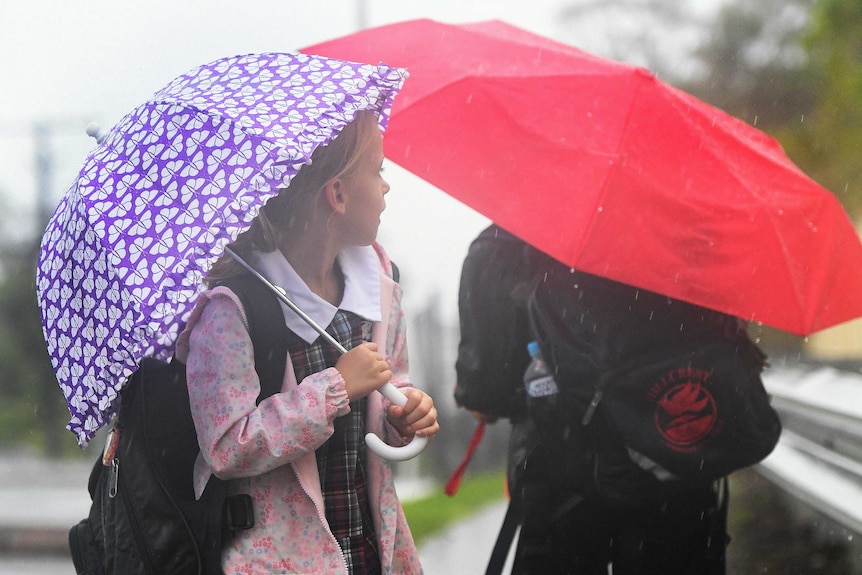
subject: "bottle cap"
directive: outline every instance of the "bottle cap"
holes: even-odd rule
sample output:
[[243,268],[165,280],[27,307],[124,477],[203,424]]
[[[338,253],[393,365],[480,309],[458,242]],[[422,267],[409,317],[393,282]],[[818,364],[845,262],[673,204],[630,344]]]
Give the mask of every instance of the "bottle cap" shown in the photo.
[[530,341],[527,346],[529,354],[533,357],[534,357],[540,354],[540,348],[538,342],[534,341]]

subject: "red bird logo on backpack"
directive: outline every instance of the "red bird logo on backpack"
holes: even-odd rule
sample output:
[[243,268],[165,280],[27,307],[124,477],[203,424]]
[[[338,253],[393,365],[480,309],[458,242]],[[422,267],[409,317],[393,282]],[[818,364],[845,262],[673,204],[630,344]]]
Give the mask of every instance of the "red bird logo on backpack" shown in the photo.
[[695,368],[678,368],[664,375],[658,385],[654,386],[652,396],[655,402],[654,421],[657,429],[668,448],[680,452],[692,452],[698,450],[716,428],[719,422],[715,401],[706,384],[713,373],[709,371]]

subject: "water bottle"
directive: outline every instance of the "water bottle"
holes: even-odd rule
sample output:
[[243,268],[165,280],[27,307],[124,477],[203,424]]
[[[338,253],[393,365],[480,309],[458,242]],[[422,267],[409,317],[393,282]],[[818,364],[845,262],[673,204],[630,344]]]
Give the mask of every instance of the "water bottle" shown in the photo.
[[557,420],[558,387],[553,374],[542,356],[538,342],[532,341],[527,345],[531,360],[524,374],[524,383],[528,410],[538,428],[553,425]]

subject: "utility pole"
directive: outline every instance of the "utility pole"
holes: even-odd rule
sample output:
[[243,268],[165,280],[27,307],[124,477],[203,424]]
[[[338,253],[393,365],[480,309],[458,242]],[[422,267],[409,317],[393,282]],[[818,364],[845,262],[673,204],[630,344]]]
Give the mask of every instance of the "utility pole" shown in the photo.
[[369,24],[368,17],[367,0],[357,0],[357,29],[362,30],[368,27]]
[[36,188],[36,209],[37,229],[43,229],[51,215],[52,211],[51,203],[54,162],[52,143],[52,129],[49,123],[41,122],[36,122],[33,127],[33,136],[35,148]]

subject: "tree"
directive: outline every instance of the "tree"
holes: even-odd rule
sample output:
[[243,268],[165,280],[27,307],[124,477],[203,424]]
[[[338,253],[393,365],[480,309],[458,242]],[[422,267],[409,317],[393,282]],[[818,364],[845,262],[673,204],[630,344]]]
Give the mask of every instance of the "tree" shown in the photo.
[[4,275],[0,283],[0,436],[6,444],[28,444],[53,457],[75,452],[73,434],[63,431],[69,414],[49,360],[41,328],[35,292],[35,254],[33,249],[14,247],[2,251]]
[[693,73],[692,67],[699,65],[691,56],[708,22],[689,9],[690,4],[673,0],[579,0],[569,4],[560,11],[560,19],[566,40],[583,49],[608,58],[644,67],[656,75],[672,82]]
[[811,65],[802,42],[814,0],[764,0],[755,4],[738,0],[726,1],[717,13],[695,12],[689,8],[693,4],[674,0],[580,0],[560,11],[567,37],[575,43],[607,57],[646,67],[665,80],[720,108],[769,132],[787,130],[809,114],[817,103],[822,77]]
[[[52,134],[68,125],[61,122],[37,122],[33,126],[35,156],[37,204],[34,227],[28,230],[21,224],[21,214],[11,210],[0,210],[0,437],[6,446],[25,445],[36,449],[51,457],[80,453],[73,435],[64,429],[70,416],[49,359],[42,331],[35,286],[36,265],[41,235],[53,210],[53,161]],[[3,193],[0,198],[9,198],[11,194]],[[11,232],[18,230],[19,234],[14,237]]]
[[862,164],[859,160],[859,151],[862,147],[862,4],[855,0],[819,0],[814,7],[810,26],[803,41],[811,70],[818,70],[818,96],[814,106],[800,123],[787,130],[783,139],[788,151],[806,172],[837,194],[850,213],[858,219],[862,214]]
[[815,180],[835,193],[853,217],[862,216],[862,168],[857,157],[862,145],[862,54],[862,5],[852,0],[766,0],[756,3],[736,2],[725,7],[697,55],[707,73],[682,86],[688,91],[768,132],[781,142],[790,158]]
[[755,3],[739,2],[727,5],[720,11],[705,40],[694,53],[702,65],[703,74],[688,81],[684,89],[737,117],[768,131],[800,121],[812,108],[816,100],[818,80],[811,70],[801,43],[801,37],[809,18],[810,7],[814,0],[765,0]]

